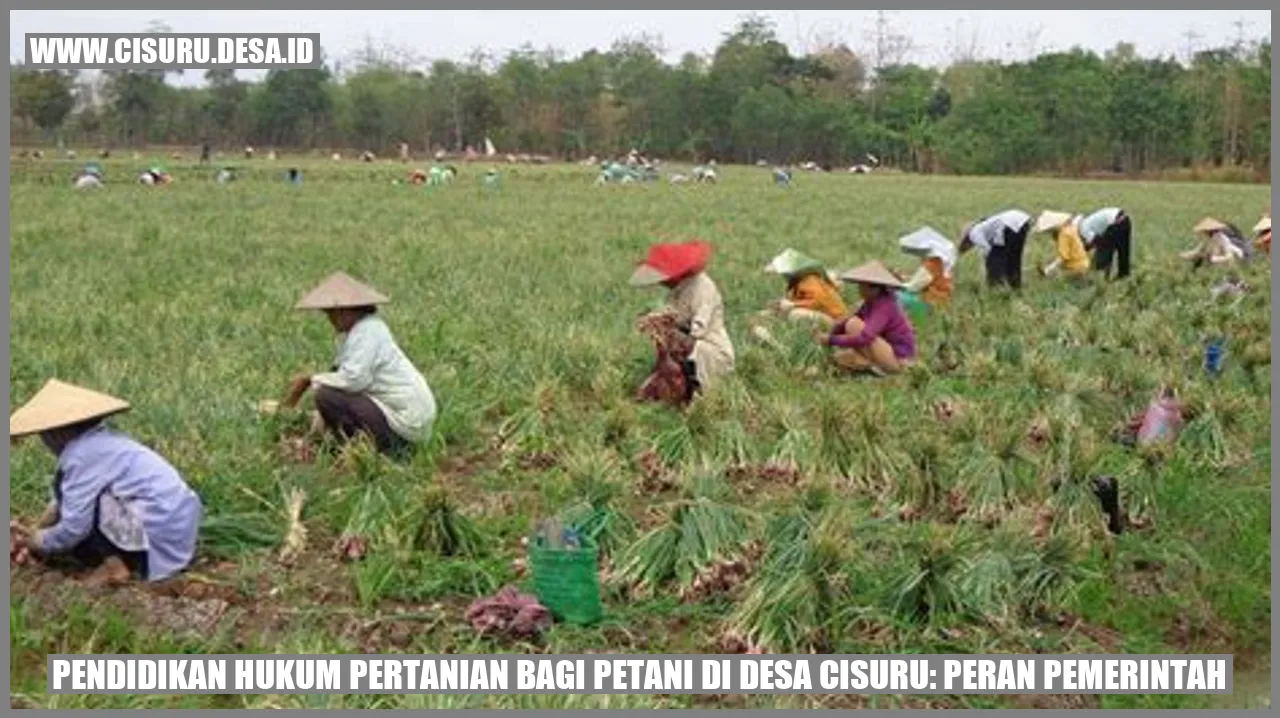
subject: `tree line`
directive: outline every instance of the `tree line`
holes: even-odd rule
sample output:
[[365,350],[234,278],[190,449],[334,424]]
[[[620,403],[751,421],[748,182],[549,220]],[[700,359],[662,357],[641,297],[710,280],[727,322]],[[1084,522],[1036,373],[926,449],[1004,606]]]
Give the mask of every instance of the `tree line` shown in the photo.
[[369,47],[350,63],[326,62],[324,69],[270,71],[261,82],[244,82],[228,70],[208,70],[203,87],[171,86],[162,72],[106,71],[95,84],[73,74],[11,67],[12,143],[62,141],[111,147],[208,143],[218,147],[341,148],[393,156],[403,141],[415,150],[482,148],[487,137],[503,152],[545,154],[569,159],[620,154],[635,148],[656,157],[727,162],[813,162],[841,166],[869,153],[902,170],[972,174],[1142,172],[1182,167],[1239,166],[1270,173],[1270,39],[1200,51],[1188,58],[1144,58],[1125,42],[1102,55],[1076,48],[1012,62],[961,58],[940,69],[905,63],[879,46],[870,59],[837,42],[794,56],[767,19],[749,15],[727,34],[710,56],[687,54],[675,64],[664,63],[660,42],[645,36],[620,39],[606,51],[590,50],[575,58],[525,47],[497,59],[478,53],[466,61],[421,62],[402,53]]

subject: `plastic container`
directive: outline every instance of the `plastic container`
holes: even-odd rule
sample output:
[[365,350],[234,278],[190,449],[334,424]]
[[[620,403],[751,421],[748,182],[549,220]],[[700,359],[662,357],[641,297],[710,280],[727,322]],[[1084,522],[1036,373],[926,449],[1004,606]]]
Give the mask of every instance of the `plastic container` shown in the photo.
[[538,535],[528,548],[528,559],[535,590],[540,602],[558,619],[575,625],[591,625],[603,616],[598,569],[598,548],[593,541],[569,529],[562,537],[559,547],[551,546],[543,536]]
[[1141,445],[1174,440],[1182,422],[1181,406],[1175,398],[1166,396],[1155,400],[1149,405],[1143,416],[1138,432],[1137,441]]
[[1225,340],[1219,339],[1215,339],[1206,343],[1205,352],[1205,368],[1209,375],[1216,377],[1221,375],[1226,353]]
[[899,304],[912,320],[916,321],[920,321],[927,317],[930,310],[929,305],[920,298],[916,293],[908,291],[899,291],[897,294]]

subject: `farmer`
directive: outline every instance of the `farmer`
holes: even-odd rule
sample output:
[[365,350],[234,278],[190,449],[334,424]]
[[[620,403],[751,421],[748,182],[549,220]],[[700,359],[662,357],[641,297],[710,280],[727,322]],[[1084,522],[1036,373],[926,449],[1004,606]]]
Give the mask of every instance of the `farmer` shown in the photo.
[[1011,209],[970,224],[961,235],[959,250],[961,255],[976,246],[985,258],[988,286],[1006,285],[1014,289],[1021,289],[1022,256],[1031,223],[1031,217],[1021,210]]
[[692,170],[692,177],[696,183],[706,183],[715,184],[718,179],[717,173],[713,165],[697,165]]
[[283,406],[295,407],[309,388],[315,390],[315,405],[325,425],[336,438],[345,442],[361,434],[368,434],[382,453],[403,454],[414,444],[425,440],[430,436],[437,408],[434,396],[426,381],[397,344],[385,322],[377,314],[377,305],[387,302],[388,298],[344,273],[337,271],[299,300],[296,309],[323,311],[341,340],[332,370],[324,373],[298,375],[292,381]]
[[1110,279],[1113,260],[1117,265],[1116,279],[1122,279],[1130,276],[1130,268],[1132,223],[1127,214],[1120,208],[1110,207],[1096,211],[1080,220],[1078,224],[1078,231],[1087,249],[1094,252],[1094,269],[1103,272]]
[[1077,279],[1086,277],[1090,264],[1088,254],[1079,235],[1078,224],[1080,218],[1067,213],[1046,210],[1037,218],[1035,233],[1048,233],[1054,242],[1055,252],[1055,259],[1040,269],[1041,276],[1051,276],[1061,270],[1069,277]]
[[82,189],[99,188],[103,186],[102,171],[99,165],[95,163],[89,163],[75,180],[74,185],[76,189]]
[[1256,238],[1254,242],[1256,247],[1266,253],[1269,258],[1271,237],[1271,219],[1269,214],[1261,219],[1254,228]]
[[926,303],[933,306],[946,305],[950,300],[952,285],[952,274],[957,257],[955,245],[940,233],[930,227],[923,227],[899,239],[900,247],[904,252],[922,258],[922,265],[904,287],[907,292],[921,296]]
[[1191,262],[1196,269],[1207,263],[1218,265],[1231,263],[1240,260],[1252,259],[1254,248],[1245,238],[1238,228],[1211,217],[1205,217],[1193,229],[1200,237],[1197,247],[1179,254],[1181,258]]
[[772,171],[772,175],[775,185],[779,186],[788,187],[792,186],[793,177],[792,172],[788,169],[775,166]]
[[691,394],[710,387],[717,378],[732,371],[735,363],[734,350],[725,326],[723,303],[716,285],[704,271],[711,255],[711,246],[705,242],[694,241],[685,243],[665,243],[651,246],[645,259],[635,271],[630,280],[631,286],[646,287],[660,284],[668,288],[667,308],[674,310],[677,327],[694,341],[683,368],[689,380]]
[[11,558],[21,564],[31,557],[52,558],[59,555],[95,568],[88,581],[97,584],[123,583],[135,576],[152,582],[168,578],[187,567],[194,557],[202,509],[201,501],[170,464],[156,453],[103,423],[106,417],[129,410],[129,404],[117,398],[50,379],[35,396],[10,416],[10,439],[38,433],[45,446],[57,457],[57,469],[52,483],[53,499],[34,531],[17,522],[11,524]]
[[287,179],[291,184],[298,185],[302,184],[303,179],[300,170],[297,168],[289,168],[287,175]]
[[172,182],[172,177],[160,167],[153,167],[139,175],[139,183],[150,186],[167,184]]
[[793,249],[788,249],[775,257],[765,269],[766,272],[782,276],[786,282],[786,290],[784,298],[771,302],[769,307],[756,316],[762,318],[772,315],[779,315],[792,320],[813,322],[828,329],[848,314],[848,309],[841,296],[839,288],[828,275],[822,263]]
[[616,183],[626,183],[635,181],[638,177],[638,173],[626,165],[618,162],[606,162],[602,164],[602,171],[597,180],[597,184]]
[[453,180],[457,173],[456,168],[451,165],[442,166],[436,165],[431,168],[428,183],[431,186],[438,186],[446,184]]
[[879,376],[897,373],[916,357],[914,329],[893,293],[905,286],[880,261],[873,261],[840,275],[842,280],[857,284],[863,302],[854,315],[836,324],[829,335],[816,337],[819,344],[836,348],[832,357],[839,366],[856,371],[868,371]]

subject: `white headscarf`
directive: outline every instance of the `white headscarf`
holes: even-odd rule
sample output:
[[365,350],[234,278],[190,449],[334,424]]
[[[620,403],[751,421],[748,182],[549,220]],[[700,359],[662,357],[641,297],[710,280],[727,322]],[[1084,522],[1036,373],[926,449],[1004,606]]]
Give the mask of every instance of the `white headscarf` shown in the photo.
[[918,256],[938,258],[942,261],[945,273],[950,275],[957,259],[957,252],[954,244],[938,231],[930,227],[925,226],[899,239],[900,248],[906,253]]

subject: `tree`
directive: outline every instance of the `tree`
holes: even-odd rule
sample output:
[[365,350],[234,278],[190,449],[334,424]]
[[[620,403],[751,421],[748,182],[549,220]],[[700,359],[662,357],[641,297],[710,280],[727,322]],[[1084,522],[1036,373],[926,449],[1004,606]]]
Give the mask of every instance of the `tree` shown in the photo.
[[47,137],[61,127],[74,106],[76,77],[74,73],[66,73],[54,70],[31,70],[19,67],[11,74],[12,105],[14,114],[29,120],[41,129]]
[[249,97],[256,129],[255,134],[260,143],[271,145],[296,145],[313,146],[325,124],[330,120],[333,100],[328,87],[331,75],[327,68],[315,69],[270,70],[263,84]]
[[204,74],[208,85],[208,93],[203,106],[203,111],[207,121],[205,134],[209,134],[210,129],[218,138],[239,137],[248,93],[246,84],[236,79],[234,69],[210,69]]

